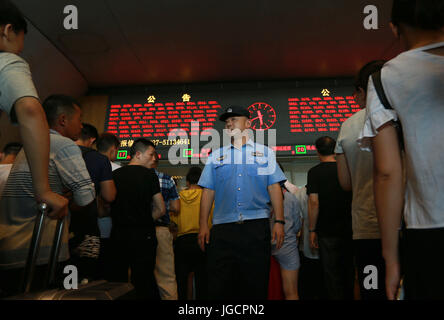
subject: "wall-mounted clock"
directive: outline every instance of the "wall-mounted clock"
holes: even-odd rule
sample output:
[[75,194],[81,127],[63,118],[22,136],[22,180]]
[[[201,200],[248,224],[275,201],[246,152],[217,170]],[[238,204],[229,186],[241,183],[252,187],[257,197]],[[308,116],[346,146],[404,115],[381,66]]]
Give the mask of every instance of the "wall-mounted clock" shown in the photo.
[[273,126],[276,121],[276,113],[273,107],[266,103],[262,102],[256,102],[249,106],[248,110],[250,113],[251,128],[255,130],[268,130]]

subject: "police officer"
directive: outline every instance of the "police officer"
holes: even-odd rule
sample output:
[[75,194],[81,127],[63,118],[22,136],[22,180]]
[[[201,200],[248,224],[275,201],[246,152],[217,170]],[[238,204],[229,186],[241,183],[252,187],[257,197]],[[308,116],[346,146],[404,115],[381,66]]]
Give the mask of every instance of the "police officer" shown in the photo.
[[[225,133],[231,137],[231,143],[211,153],[198,183],[203,189],[200,212],[200,229],[198,239],[201,250],[207,251],[209,299],[267,299],[271,249],[269,217],[270,213],[270,201],[275,212],[276,218],[272,231],[273,241],[276,241],[277,248],[281,248],[284,238],[284,220],[282,192],[279,183],[286,180],[282,171],[276,164],[274,152],[266,146],[253,142],[248,134],[251,123],[249,111],[241,107],[234,106],[226,109],[219,119],[225,122]],[[208,217],[214,200],[213,225],[210,233],[208,225]]]

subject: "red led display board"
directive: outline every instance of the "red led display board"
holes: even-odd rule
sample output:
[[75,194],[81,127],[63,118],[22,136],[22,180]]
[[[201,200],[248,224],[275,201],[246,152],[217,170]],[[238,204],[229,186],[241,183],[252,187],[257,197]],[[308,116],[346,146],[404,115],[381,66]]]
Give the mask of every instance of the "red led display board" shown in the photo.
[[[153,141],[163,159],[167,159],[170,146],[180,145],[183,149],[180,156],[184,158],[206,157],[211,150],[204,147],[212,138],[201,139],[208,133],[202,131],[215,128],[221,135],[225,124],[217,119],[229,106],[244,106],[250,113],[251,125],[255,132],[263,131],[267,134],[273,130],[276,134],[276,144],[272,146],[278,156],[297,155],[316,155],[314,143],[319,136],[328,135],[336,138],[342,123],[360,109],[350,94],[353,90],[353,87],[332,88],[328,90],[321,87],[292,90],[265,90],[198,93],[175,92],[170,94],[137,95],[116,95],[110,97],[105,124],[105,130],[114,133],[120,139],[119,160],[129,159],[129,149],[137,138],[145,137]],[[191,147],[192,138],[200,138],[199,149]],[[168,140],[168,133],[176,134],[175,140]],[[183,130],[184,135],[178,135],[179,129]],[[265,144],[271,144],[266,136]]]
[[338,96],[336,97],[313,97],[291,98],[288,99],[288,110],[290,125],[290,132],[299,134],[310,133],[326,133],[339,131],[341,124],[354,113],[360,110],[360,106],[355,103],[353,96]]
[[[109,114],[106,130],[117,135],[121,139],[135,139],[143,137],[155,140],[162,145],[168,146],[172,145],[172,141],[167,142],[169,132],[179,132],[180,129],[186,132],[189,136],[198,135],[198,131],[213,128],[217,119],[217,115],[221,107],[216,101],[199,101],[197,102],[177,102],[137,104],[114,104],[109,106]],[[199,129],[190,123],[194,121],[199,122]]]

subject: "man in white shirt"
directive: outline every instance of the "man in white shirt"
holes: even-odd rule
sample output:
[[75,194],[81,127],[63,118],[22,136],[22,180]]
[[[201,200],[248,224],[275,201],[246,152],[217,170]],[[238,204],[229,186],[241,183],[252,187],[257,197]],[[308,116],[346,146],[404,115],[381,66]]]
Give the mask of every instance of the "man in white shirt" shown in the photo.
[[[23,151],[18,154],[4,189],[0,204],[0,296],[7,296],[19,293],[20,282],[23,275],[35,223],[36,209],[36,201],[27,157]],[[80,150],[73,140],[77,140],[82,128],[81,117],[81,110],[78,103],[71,97],[60,95],[52,95],[46,99],[43,105],[50,128],[50,139],[51,147],[49,172],[51,189],[60,194],[72,193],[74,203],[79,206],[85,206],[91,203],[95,197],[95,190]],[[34,280],[30,290],[40,290],[43,286],[43,281],[49,260],[56,225],[56,221],[52,219],[45,219],[39,250],[39,254],[36,264]],[[63,262],[69,259],[68,240],[68,229],[66,224],[62,236],[58,261]]]
[[48,204],[50,208],[48,216],[52,218],[62,218],[68,214],[68,199],[52,191],[50,187],[48,176],[49,150],[49,128],[32,79],[30,69],[26,61],[19,56],[24,47],[24,36],[27,31],[27,23],[23,16],[14,4],[6,0],[1,0],[0,6],[0,112],[4,111],[9,115],[11,122],[18,123],[23,144],[32,177],[33,191],[37,200]]
[[[385,300],[385,267],[382,255],[382,249],[373,193],[373,158],[371,153],[360,150],[356,141],[364,124],[366,114],[365,105],[366,107],[367,86],[370,75],[380,70],[386,61],[380,60],[367,63],[361,68],[355,81],[355,101],[363,108],[343,123],[338,137],[335,150],[337,163],[339,181],[343,189],[353,193],[352,204],[352,221],[354,253],[358,276],[361,300]],[[377,283],[373,286],[364,287],[364,280],[368,274],[367,266],[375,266],[377,271]]]
[[[395,299],[400,281],[399,232],[401,219],[403,215],[406,229],[403,233],[404,241],[404,286],[406,299],[444,299],[444,257],[441,253],[444,249],[444,217],[443,213],[444,201],[441,192],[444,188],[444,172],[443,168],[444,156],[441,138],[444,134],[444,93],[442,89],[444,85],[444,1],[409,1],[393,0],[391,27],[400,43],[407,50],[385,64],[381,71],[381,82],[392,110],[385,107],[377,95],[373,81],[369,79],[367,98],[367,117],[359,138],[361,148],[372,148],[374,160],[374,196],[380,226],[384,260],[386,265],[386,290],[388,299]],[[402,125],[402,133],[404,147],[404,168],[399,143],[399,135],[392,123],[399,120]],[[406,174],[405,186],[403,180],[403,168]]]

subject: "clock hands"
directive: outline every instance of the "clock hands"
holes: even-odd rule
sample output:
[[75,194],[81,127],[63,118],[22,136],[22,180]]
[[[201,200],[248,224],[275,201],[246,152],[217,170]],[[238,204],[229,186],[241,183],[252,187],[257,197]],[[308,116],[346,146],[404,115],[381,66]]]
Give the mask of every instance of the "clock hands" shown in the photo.
[[250,113],[250,116],[256,116],[250,119],[252,125],[252,129],[257,130],[267,130],[272,127],[276,119],[276,115],[274,109],[269,105],[265,103],[258,102],[251,104],[248,109]]
[[258,112],[258,116],[250,120],[252,122],[255,120],[259,119],[260,123],[260,127],[262,127],[263,123],[263,116],[261,112],[259,110]]
[[260,111],[258,111],[258,116],[260,121],[260,125],[262,128],[263,122],[263,116]]

